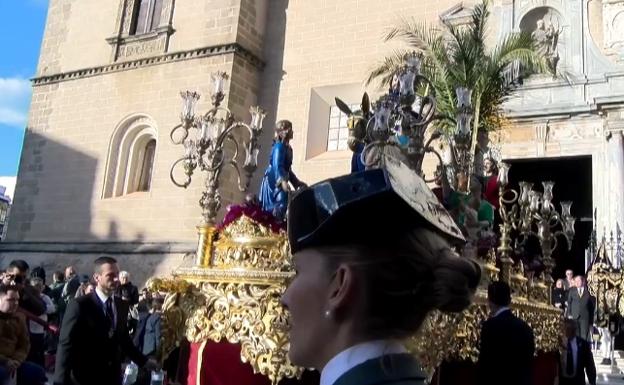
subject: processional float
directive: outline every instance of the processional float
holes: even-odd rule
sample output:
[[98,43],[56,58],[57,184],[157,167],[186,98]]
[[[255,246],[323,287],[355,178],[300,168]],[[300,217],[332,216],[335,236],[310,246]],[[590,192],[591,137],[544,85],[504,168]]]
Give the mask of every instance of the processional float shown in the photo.
[[[614,358],[615,336],[620,333],[620,326],[624,312],[624,271],[621,265],[624,255],[624,241],[620,227],[616,224],[615,236],[612,230],[608,235],[604,230],[602,238],[598,241],[596,228],[592,230],[588,251],[591,258],[587,273],[587,283],[590,293],[596,298],[595,321],[595,326],[600,330],[602,355],[604,364],[612,365],[612,372],[620,373]],[[595,217],[594,223],[598,222]]]
[[[148,287],[166,294],[163,318],[164,328],[161,352],[163,359],[183,341],[191,343],[189,365],[183,380],[188,384],[205,385],[224,365],[230,367],[228,376],[241,375],[236,384],[273,384],[299,381],[304,369],[293,366],[288,359],[288,315],[280,303],[280,298],[293,274],[285,228],[281,219],[267,212],[251,197],[239,205],[230,206],[222,222],[216,219],[221,206],[219,180],[224,170],[230,167],[241,191],[246,190],[249,178],[256,168],[264,112],[258,107],[251,108],[251,123],[237,122],[229,110],[221,105],[226,74],[218,73],[213,76],[215,86],[212,98],[213,108],[203,115],[196,116],[195,107],[199,94],[183,92],[184,106],[180,124],[172,130],[171,139],[185,148],[185,155],[173,164],[171,175],[173,182],[180,187],[189,187],[193,173],[198,169],[207,173],[204,192],[200,201],[204,218],[198,227],[199,239],[193,265],[176,269],[172,278],[149,280]],[[478,261],[485,272],[473,304],[461,314],[433,311],[417,335],[407,343],[431,377],[446,365],[454,363],[474,364],[478,356],[480,325],[487,317],[486,289],[489,282],[497,280],[508,282],[513,290],[512,310],[534,328],[537,352],[554,353],[560,348],[561,311],[550,304],[553,265],[552,253],[561,238],[569,245],[574,234],[574,220],[570,213],[570,202],[563,203],[560,214],[553,206],[553,182],[544,182],[544,192],[534,192],[531,184],[523,183],[519,193],[508,187],[508,166],[502,163],[498,178],[501,220],[499,245],[463,254]],[[442,164],[442,158],[431,143],[444,139],[440,132],[427,133],[427,127],[435,121],[436,101],[432,83],[421,74],[419,58],[415,56],[407,61],[387,94],[371,105],[366,94],[363,98],[361,110],[353,112],[337,98],[337,104],[349,117],[349,146],[354,152],[353,169],[380,167],[385,154],[399,154],[414,170],[421,170],[425,154],[433,154]],[[466,169],[473,158],[470,154],[471,90],[461,87],[457,89],[458,130],[446,141],[454,154],[456,172]],[[542,250],[538,271],[526,271],[514,252],[529,238],[538,239]],[[226,350],[237,362],[219,362],[220,354],[213,354],[215,347]],[[239,166],[239,146],[244,149],[244,161]],[[233,367],[242,370],[234,375]]]

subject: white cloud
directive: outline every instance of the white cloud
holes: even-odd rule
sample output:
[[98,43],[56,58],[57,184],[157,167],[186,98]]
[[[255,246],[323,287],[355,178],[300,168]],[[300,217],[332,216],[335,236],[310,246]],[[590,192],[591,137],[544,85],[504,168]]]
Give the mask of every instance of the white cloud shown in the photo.
[[28,111],[31,93],[31,85],[29,80],[17,77],[7,78],[0,77],[0,124],[18,127],[24,127],[27,121]]
[[6,187],[6,190],[5,195],[9,196],[13,200],[16,182],[17,177],[15,176],[0,176],[0,186],[2,186]]

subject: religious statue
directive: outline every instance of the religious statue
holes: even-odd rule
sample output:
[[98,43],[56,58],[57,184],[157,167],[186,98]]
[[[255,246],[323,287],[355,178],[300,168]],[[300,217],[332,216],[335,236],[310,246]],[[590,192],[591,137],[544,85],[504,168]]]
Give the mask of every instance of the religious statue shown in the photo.
[[369,97],[367,93],[364,93],[360,106],[360,110],[356,111],[352,111],[350,107],[338,97],[334,99],[339,110],[348,116],[348,120],[347,124],[349,132],[348,145],[353,153],[351,161],[351,172],[359,172],[365,170],[365,166],[362,160],[362,155],[365,145],[364,140],[367,133],[367,124],[372,115]]
[[557,66],[559,59],[559,54],[557,48],[559,38],[561,31],[557,27],[556,29],[550,21],[548,24],[543,19],[539,19],[536,24],[536,28],[531,35],[535,42],[539,53],[545,57],[549,68],[553,74],[556,73]]
[[291,189],[291,184],[294,189],[298,189],[307,186],[299,180],[291,169],[293,154],[292,148],[289,143],[293,136],[292,122],[285,120],[279,120],[276,125],[272,149],[269,164],[265,171],[260,188],[259,198],[262,209],[274,215],[279,221],[285,218],[288,201],[288,193]]

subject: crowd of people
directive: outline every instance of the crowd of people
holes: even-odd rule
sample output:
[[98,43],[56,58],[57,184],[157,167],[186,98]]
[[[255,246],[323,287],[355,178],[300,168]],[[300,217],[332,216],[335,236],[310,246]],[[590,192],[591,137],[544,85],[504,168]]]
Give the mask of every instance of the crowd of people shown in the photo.
[[161,333],[161,311],[164,298],[157,293],[150,293],[145,289],[141,291],[132,283],[128,272],[120,271],[115,260],[109,257],[100,257],[95,262],[93,271],[88,274],[79,274],[73,266],[68,266],[64,272],[59,271],[53,272],[51,282],[47,283],[45,270],[41,267],[30,268],[27,262],[20,260],[13,260],[0,275],[0,385],[42,385],[50,381],[56,385],[110,385],[121,384],[121,365],[131,361],[150,370],[159,369],[155,357],[159,348]]

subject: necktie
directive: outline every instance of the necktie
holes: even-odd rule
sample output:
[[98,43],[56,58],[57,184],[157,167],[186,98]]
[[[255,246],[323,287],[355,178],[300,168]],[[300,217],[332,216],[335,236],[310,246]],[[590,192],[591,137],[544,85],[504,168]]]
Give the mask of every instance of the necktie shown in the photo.
[[573,376],[574,372],[574,361],[571,340],[568,340],[567,350],[566,375],[569,376]]
[[583,293],[583,288],[579,288],[578,294],[579,292],[579,297],[582,297]]
[[115,329],[115,320],[113,308],[113,302],[112,297],[110,297],[105,301],[105,306],[106,316],[110,323],[111,327],[111,329]]

